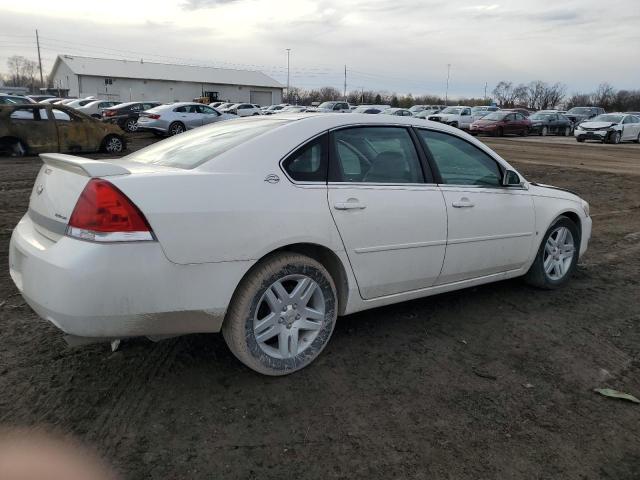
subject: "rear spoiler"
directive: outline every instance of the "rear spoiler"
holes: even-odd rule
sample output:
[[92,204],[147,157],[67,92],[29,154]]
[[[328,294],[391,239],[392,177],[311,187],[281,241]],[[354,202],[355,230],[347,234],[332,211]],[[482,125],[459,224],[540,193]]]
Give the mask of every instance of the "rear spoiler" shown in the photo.
[[54,153],[46,153],[39,155],[44,163],[59,168],[77,173],[89,177],[100,177],[122,175],[126,175],[132,173],[127,169],[114,163],[108,161],[96,160],[71,155]]

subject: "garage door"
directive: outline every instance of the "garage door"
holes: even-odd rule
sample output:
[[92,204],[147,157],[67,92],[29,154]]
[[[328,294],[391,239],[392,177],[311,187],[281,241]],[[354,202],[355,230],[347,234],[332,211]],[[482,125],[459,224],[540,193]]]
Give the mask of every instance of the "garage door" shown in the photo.
[[268,91],[250,91],[250,103],[255,104],[262,106],[268,106],[272,104],[272,92]]

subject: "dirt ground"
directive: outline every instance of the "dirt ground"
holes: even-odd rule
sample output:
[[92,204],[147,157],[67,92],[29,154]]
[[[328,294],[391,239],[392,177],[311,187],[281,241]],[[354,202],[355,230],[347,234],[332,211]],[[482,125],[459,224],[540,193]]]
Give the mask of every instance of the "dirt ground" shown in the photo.
[[[106,344],[69,349],[55,327],[38,319],[22,300],[10,280],[6,258],[11,230],[27,209],[28,197],[40,162],[36,158],[0,160],[0,343],[0,426],[42,426],[69,433],[100,451],[126,479],[269,478],[412,479],[640,479],[640,405],[598,396],[592,389],[605,386],[640,395],[640,145],[582,145],[561,138],[489,139],[484,140],[532,180],[574,190],[590,202],[595,226],[590,248],[568,288],[552,292],[533,289],[513,280],[341,317],[329,346],[311,367],[287,378],[267,378],[249,371],[229,353],[220,335],[193,335],[155,343],[145,340],[129,340],[114,354]],[[138,134],[132,143],[134,149],[151,140]]]

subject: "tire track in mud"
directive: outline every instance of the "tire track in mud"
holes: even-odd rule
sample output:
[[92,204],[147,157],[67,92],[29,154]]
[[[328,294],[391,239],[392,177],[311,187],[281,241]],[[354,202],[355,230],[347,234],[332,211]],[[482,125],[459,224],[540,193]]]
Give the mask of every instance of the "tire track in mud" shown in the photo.
[[[108,407],[94,420],[89,437],[90,440],[102,446],[105,454],[115,458],[119,446],[128,441],[129,433],[137,432],[139,424],[144,423],[147,413],[152,407],[157,390],[152,388],[155,381],[162,378],[173,366],[180,347],[180,339],[167,339],[154,344],[147,350],[144,360],[134,367],[128,368],[129,372],[125,378],[120,378],[110,394],[113,400],[112,404]],[[117,351],[112,354],[126,354],[126,344],[121,347],[123,351]]]

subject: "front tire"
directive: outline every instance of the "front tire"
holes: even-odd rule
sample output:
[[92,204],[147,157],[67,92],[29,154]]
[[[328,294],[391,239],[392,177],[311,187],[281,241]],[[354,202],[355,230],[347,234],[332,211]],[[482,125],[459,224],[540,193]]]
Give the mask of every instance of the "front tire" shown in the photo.
[[543,126],[541,130],[541,136],[547,136],[548,134],[548,128],[547,126]]
[[255,371],[266,375],[279,376],[292,373],[311,364],[328,343],[334,328],[337,315],[337,296],[334,281],[326,269],[318,261],[303,255],[284,252],[271,255],[256,265],[243,279],[234,294],[222,328],[223,336],[232,353],[244,364]]
[[564,135],[565,137],[569,137],[570,136],[572,132],[571,127],[567,126],[564,130]]
[[619,144],[621,140],[621,133],[616,131],[609,135],[608,142],[608,143],[615,144]]
[[580,243],[580,232],[578,227],[572,220],[565,216],[559,216],[545,233],[534,262],[525,276],[525,281],[530,284],[539,288],[548,289],[560,288],[568,282],[576,267],[579,255]]
[[118,154],[123,152],[125,148],[125,144],[123,140],[120,136],[116,135],[108,135],[103,141],[101,150],[107,153]]

